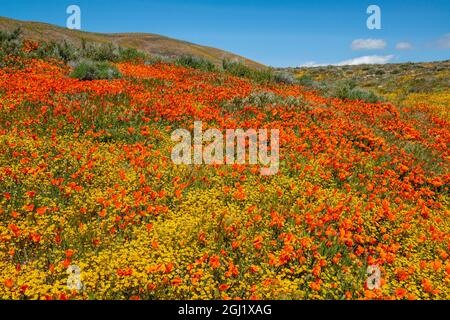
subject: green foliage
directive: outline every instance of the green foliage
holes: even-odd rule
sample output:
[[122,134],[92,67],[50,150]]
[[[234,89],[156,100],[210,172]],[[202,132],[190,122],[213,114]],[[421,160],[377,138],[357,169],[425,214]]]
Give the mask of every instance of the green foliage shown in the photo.
[[144,64],[146,65],[152,65],[160,63],[174,63],[174,59],[167,57],[159,55],[153,55],[146,57]]
[[119,47],[118,50],[118,56],[115,61],[117,62],[130,61],[143,61],[147,58],[147,54],[134,48],[127,48]]
[[18,28],[13,31],[12,32],[0,30],[0,41],[1,43],[9,41],[19,40],[20,39],[22,34],[22,30],[19,28]]
[[85,47],[82,51],[81,54],[83,58],[90,59],[96,61],[115,61],[118,57],[118,48],[110,43],[108,44],[102,44],[98,45],[98,44],[85,45]]
[[176,60],[176,63],[185,67],[187,67],[201,70],[206,71],[213,71],[217,70],[216,66],[211,62],[208,60],[202,58],[189,55],[183,55]]
[[[331,96],[330,91],[337,91],[336,94],[349,98],[359,98],[370,101],[374,101],[380,99],[373,94],[367,93],[368,89],[377,95],[382,96],[399,105],[411,94],[438,94],[447,90],[450,86],[449,68],[450,62],[448,61],[441,61],[422,63],[411,63],[368,65],[316,67],[311,68],[305,67],[299,68],[293,71],[301,71],[302,76],[299,80],[300,84],[314,90],[318,90],[321,94]],[[348,80],[352,79],[361,87],[365,89],[356,90],[345,86],[339,90],[334,90],[333,85],[336,79]]]
[[370,103],[374,103],[385,100],[371,91],[365,90],[357,87],[356,82],[351,80],[346,80],[344,81],[340,81],[332,85],[328,89],[328,96],[334,97],[342,99],[355,100],[361,100]]
[[322,95],[328,97],[333,97],[341,99],[356,100],[361,100],[365,102],[372,103],[376,103],[384,100],[385,99],[377,95],[373,92],[368,90],[363,89],[357,86],[357,82],[354,80],[343,80],[335,82],[324,82],[314,81],[310,75],[304,75],[298,79],[298,83],[303,86],[312,90],[316,90]]
[[135,61],[145,61],[147,55],[143,52],[137,50],[133,48],[125,48],[111,44],[101,44],[89,43],[84,39],[81,40],[81,46],[77,46],[72,43],[67,41],[57,42],[52,41],[48,42],[41,42],[36,50],[26,53],[22,51],[23,44],[22,33],[20,28],[11,32],[7,31],[0,31],[0,61],[4,59],[7,55],[35,57],[43,59],[50,58],[61,60],[65,63],[72,61],[78,61],[84,59],[95,61],[108,61],[112,62]]
[[7,55],[15,55],[19,56],[22,55],[22,40],[21,38],[22,32],[20,28],[18,28],[11,32],[0,30],[0,62],[4,60]]
[[307,87],[313,87],[315,83],[313,79],[310,75],[302,75],[297,81],[299,85]]
[[42,43],[39,47],[36,54],[39,58],[44,58],[49,57],[58,59],[63,61],[66,63],[73,60],[77,59],[79,55],[77,48],[72,45],[66,41],[61,42],[63,43],[52,42],[48,43]]
[[286,71],[278,71],[274,73],[274,81],[278,83],[291,84],[296,84],[297,82],[293,73]]
[[115,45],[111,43],[103,44],[89,44],[83,38],[81,47],[79,50],[79,58],[83,58],[98,61],[124,62],[125,61],[144,61],[147,55],[145,53],[133,48],[125,48]]
[[271,82],[287,84],[298,84],[293,73],[288,71],[275,71],[269,68],[259,69],[255,69],[247,66],[241,62],[231,61],[225,58],[222,62],[222,66],[224,71],[234,76],[245,78],[252,80],[258,83],[269,83]]
[[70,77],[82,80],[95,80],[106,79],[108,80],[120,78],[122,76],[116,67],[107,62],[102,62],[87,60],[82,60],[74,69],[70,76]]
[[243,64],[243,63],[231,61],[227,59],[224,59],[222,65],[224,71],[234,76],[247,78],[259,83],[265,83],[269,82],[274,81],[274,76],[272,72],[268,69],[261,70],[253,69]]
[[306,110],[308,108],[307,103],[302,97],[294,97],[290,96],[286,97],[283,97],[272,92],[264,91],[254,92],[248,96],[243,98],[239,97],[234,98],[230,100],[222,102],[221,107],[229,112],[234,112],[242,110],[247,106],[254,106],[260,109],[269,109],[273,107],[277,107],[282,106],[289,107],[302,108]]

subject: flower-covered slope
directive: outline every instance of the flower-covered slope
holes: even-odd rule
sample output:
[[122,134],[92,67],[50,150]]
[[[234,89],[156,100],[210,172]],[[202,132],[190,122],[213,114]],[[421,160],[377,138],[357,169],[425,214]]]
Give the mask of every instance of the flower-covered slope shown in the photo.
[[[69,68],[55,61],[21,60],[22,68],[6,67],[0,70],[0,299],[15,299],[374,299],[435,299],[450,298],[449,123],[428,105],[399,108],[389,103],[370,104],[322,97],[299,86],[260,85],[219,72],[208,73],[168,64],[145,65],[126,63],[117,65],[125,77],[121,80],[84,82],[68,78]],[[280,130],[280,171],[274,176],[261,176],[256,165],[174,165],[170,156],[172,147],[171,132],[179,128],[192,129],[194,120],[202,120],[204,128],[264,128]],[[367,268],[370,264],[378,266],[381,272],[381,289],[371,290],[367,286]],[[69,266],[78,266],[82,286],[77,290],[67,286]]]

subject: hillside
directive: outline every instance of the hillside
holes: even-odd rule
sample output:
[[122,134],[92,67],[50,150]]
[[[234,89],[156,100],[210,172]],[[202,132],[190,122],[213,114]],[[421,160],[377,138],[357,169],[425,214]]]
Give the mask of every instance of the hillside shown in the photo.
[[448,106],[450,99],[450,60],[442,61],[420,63],[404,63],[372,65],[340,66],[306,67],[284,69],[287,71],[294,73],[296,77],[302,84],[313,86],[320,83],[328,85],[341,81],[352,81],[362,88],[369,90],[386,99],[399,105],[424,104],[430,104],[442,107],[448,118],[449,113]]
[[33,40],[40,40],[60,42],[64,40],[75,45],[80,45],[82,39],[96,43],[112,43],[124,47],[134,48],[147,53],[166,57],[175,58],[184,55],[190,55],[205,58],[218,65],[226,58],[232,60],[238,60],[252,68],[260,68],[264,67],[263,65],[235,54],[218,49],[186,42],[155,34],[139,33],[125,33],[107,34],[88,32],[73,30],[45,23],[21,21],[3,17],[0,17],[0,30],[6,30],[11,31],[19,27],[23,30],[24,37]]
[[[115,62],[103,61],[93,66],[116,68],[121,76],[82,81],[82,64],[74,68],[51,56],[38,55],[39,48],[0,36],[0,47],[12,49],[0,58],[0,171],[0,299],[247,299],[447,299],[450,295],[450,152],[450,126],[443,113],[449,108],[444,90],[442,107],[434,104],[399,106],[393,103],[324,96],[321,91],[298,85],[270,81],[239,66],[221,71],[207,71],[172,63]],[[247,144],[228,138],[228,131],[241,128],[258,132],[258,161],[252,163],[249,144],[249,161],[239,161],[233,154]],[[187,141],[181,160],[179,138],[183,133]],[[378,280],[368,276],[368,270],[378,271]],[[206,135],[215,132],[214,145]],[[353,88],[352,95],[363,94]],[[340,77],[330,76],[331,83]],[[199,149],[201,161],[195,159]]]

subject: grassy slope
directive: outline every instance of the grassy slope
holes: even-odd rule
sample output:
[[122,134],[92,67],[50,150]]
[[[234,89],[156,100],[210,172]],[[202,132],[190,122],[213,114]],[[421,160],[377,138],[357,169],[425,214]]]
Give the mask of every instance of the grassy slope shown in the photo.
[[450,83],[450,60],[445,61],[422,63],[408,63],[377,65],[337,66],[332,66],[309,68],[302,68],[288,69],[299,77],[309,77],[315,81],[321,81],[330,83],[339,80],[355,80],[359,86],[371,90],[378,94],[383,96],[396,103],[401,103],[413,95],[440,95],[449,93]]
[[251,67],[258,68],[264,67],[263,65],[235,54],[218,49],[199,45],[154,34],[136,33],[129,33],[107,34],[87,32],[68,29],[46,23],[21,21],[3,17],[0,17],[0,30],[12,30],[18,27],[22,28],[25,38],[34,40],[59,41],[65,40],[78,46],[83,38],[89,41],[101,43],[106,43],[110,42],[125,47],[130,47],[152,54],[173,57],[177,57],[186,54],[205,58],[216,64],[220,64],[223,58],[227,58],[233,60],[238,60]]

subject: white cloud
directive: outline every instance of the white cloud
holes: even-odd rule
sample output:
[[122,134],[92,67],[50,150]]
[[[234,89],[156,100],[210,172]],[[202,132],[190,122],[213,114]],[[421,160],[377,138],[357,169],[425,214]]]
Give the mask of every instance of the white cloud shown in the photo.
[[396,44],[396,49],[399,50],[411,50],[413,49],[413,45],[411,43],[407,42],[400,42]]
[[334,65],[340,66],[347,65],[373,64],[383,64],[387,63],[395,57],[394,55],[378,56],[380,55],[372,55],[370,56],[364,56],[347,60],[340,62]]
[[440,38],[437,42],[438,47],[442,49],[450,49],[450,33],[447,34]]
[[351,47],[352,50],[373,50],[384,49],[387,45],[386,41],[385,41],[381,39],[357,39],[352,42]]
[[317,63],[314,61],[310,61],[300,65],[300,67],[318,67],[325,66],[328,64],[321,64]]
[[387,63],[394,58],[395,58],[395,55],[388,55],[382,56],[376,55],[373,55],[369,56],[364,56],[346,60],[342,61],[338,63],[317,63],[313,61],[307,62],[299,66],[302,67],[307,67],[305,68],[311,67],[334,66],[354,65],[369,64],[383,64]]

